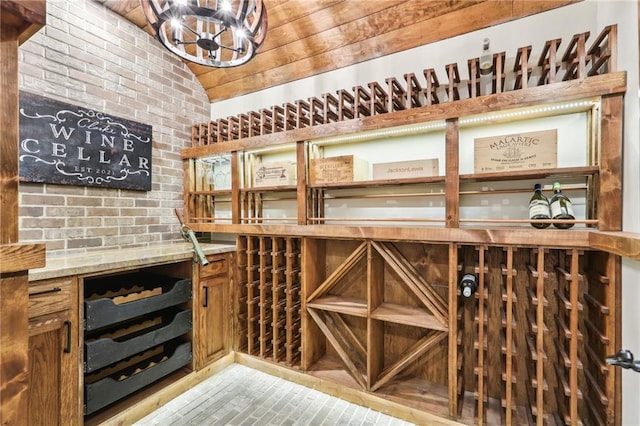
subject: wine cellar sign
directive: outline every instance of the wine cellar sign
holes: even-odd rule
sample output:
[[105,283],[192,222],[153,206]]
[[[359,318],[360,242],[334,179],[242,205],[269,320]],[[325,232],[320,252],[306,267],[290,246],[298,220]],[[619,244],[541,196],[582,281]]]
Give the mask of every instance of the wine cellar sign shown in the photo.
[[479,138],[474,139],[474,157],[475,173],[500,172],[519,170],[557,168],[557,129],[547,130]]
[[150,191],[151,187],[152,167],[151,161],[152,143],[152,126],[128,120],[21,91],[20,95],[19,122],[19,174],[21,182],[35,182]]

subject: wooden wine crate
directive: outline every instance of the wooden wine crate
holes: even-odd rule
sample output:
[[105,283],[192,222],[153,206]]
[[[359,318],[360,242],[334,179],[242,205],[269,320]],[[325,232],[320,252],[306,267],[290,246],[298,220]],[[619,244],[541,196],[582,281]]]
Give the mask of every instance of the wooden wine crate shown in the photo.
[[433,159],[426,159],[407,161],[377,163],[372,165],[372,179],[375,180],[402,179],[407,178],[414,178],[435,176],[439,176],[439,162],[437,158]]
[[518,170],[557,168],[557,129],[547,130],[478,138],[474,138],[474,157],[475,173],[498,172]]
[[260,163],[255,167],[253,175],[253,187],[259,187],[289,185],[295,185],[297,180],[296,173],[296,164],[293,162],[283,161],[281,162],[270,162]]
[[355,181],[370,180],[370,162],[352,155],[339,156],[323,158],[311,159],[309,170],[309,178],[310,184],[337,183],[347,183]]

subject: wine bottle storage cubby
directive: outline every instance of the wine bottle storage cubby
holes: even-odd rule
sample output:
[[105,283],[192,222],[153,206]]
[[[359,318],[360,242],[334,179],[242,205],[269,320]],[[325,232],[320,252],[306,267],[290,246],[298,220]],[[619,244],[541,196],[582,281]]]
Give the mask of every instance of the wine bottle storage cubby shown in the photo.
[[100,277],[88,277],[84,279],[84,414],[90,419],[113,404],[190,364],[192,359],[191,336],[193,314],[191,310],[192,282],[190,278],[180,278],[190,264],[178,264]]
[[336,381],[342,385],[375,393],[389,399],[402,402],[402,394],[426,395],[413,401],[420,408],[447,416],[448,412],[447,366],[448,362],[449,274],[449,251],[447,245],[430,245],[353,240],[308,239],[304,239],[305,307],[303,314],[304,348],[303,367],[308,373],[321,378]]
[[300,365],[301,327],[300,311],[301,307],[301,239],[286,237],[240,236],[237,239],[237,268],[238,280],[236,285],[238,334],[236,339],[238,351],[291,366]]

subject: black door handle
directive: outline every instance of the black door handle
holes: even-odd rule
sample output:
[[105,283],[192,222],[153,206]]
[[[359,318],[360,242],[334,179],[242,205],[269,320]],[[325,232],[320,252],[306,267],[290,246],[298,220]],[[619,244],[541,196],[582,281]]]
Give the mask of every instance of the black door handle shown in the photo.
[[60,292],[62,288],[58,287],[54,287],[54,288],[46,290],[36,292],[32,293],[29,293],[29,297],[36,296],[44,295],[46,294]]
[[71,325],[72,325],[71,321],[66,321],[64,322],[66,329],[66,345],[64,349],[64,353],[71,353],[71,343],[72,345],[71,338]]

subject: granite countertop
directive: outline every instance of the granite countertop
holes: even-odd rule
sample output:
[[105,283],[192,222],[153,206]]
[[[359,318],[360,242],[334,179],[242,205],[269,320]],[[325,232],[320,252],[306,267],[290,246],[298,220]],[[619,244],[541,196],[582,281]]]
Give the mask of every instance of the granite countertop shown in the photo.
[[[29,271],[29,280],[33,281],[75,275],[89,274],[99,272],[106,272],[127,268],[143,267],[158,264],[182,261],[193,257],[192,244],[185,242],[159,244],[148,247],[118,248],[111,248],[81,253],[66,254],[62,253],[47,253],[45,268],[33,269]],[[209,243],[200,243],[203,250],[207,255],[235,251],[235,245],[231,244]]]

